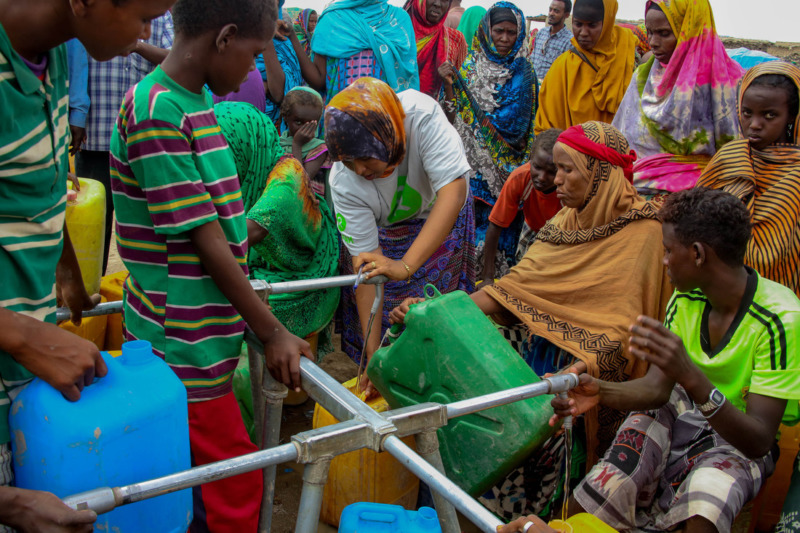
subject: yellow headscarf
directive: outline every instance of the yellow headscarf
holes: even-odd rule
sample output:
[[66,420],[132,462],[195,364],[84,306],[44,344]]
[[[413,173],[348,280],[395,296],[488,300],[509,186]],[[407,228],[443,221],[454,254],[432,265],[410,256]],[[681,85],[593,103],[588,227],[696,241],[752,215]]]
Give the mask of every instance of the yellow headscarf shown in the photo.
[[657,4],[665,15],[677,40],[677,44],[688,41],[690,38],[700,36],[706,29],[716,34],[715,23],[709,1],[669,0],[648,0],[646,11],[653,4]]
[[631,31],[615,26],[618,4],[617,0],[603,0],[604,10],[603,30],[600,39],[591,51],[583,50],[573,37],[573,49],[563,54],[555,61],[545,77],[539,96],[539,110],[536,117],[535,135],[549,128],[567,129],[572,126],[593,120],[611,123],[630,82],[634,67],[637,40]]

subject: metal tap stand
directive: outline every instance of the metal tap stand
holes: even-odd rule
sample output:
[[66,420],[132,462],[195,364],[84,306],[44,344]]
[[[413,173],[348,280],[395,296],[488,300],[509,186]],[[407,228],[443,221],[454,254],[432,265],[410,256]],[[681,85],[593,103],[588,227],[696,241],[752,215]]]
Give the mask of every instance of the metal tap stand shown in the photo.
[[[278,464],[293,461],[304,464],[303,487],[295,533],[316,533],[321,508],[323,488],[327,480],[330,461],[335,456],[363,448],[389,452],[432,489],[436,509],[444,533],[459,532],[456,509],[485,532],[493,533],[502,522],[445,476],[435,430],[447,424],[448,419],[546,394],[558,394],[578,386],[577,374],[563,374],[546,378],[539,382],[449,404],[426,403],[378,414],[307,358],[300,358],[302,388],[341,422],[333,425],[296,434],[288,444],[278,445],[282,403],[287,389],[272,378],[262,362],[263,346],[248,329],[245,338],[250,349],[251,373],[262,378],[253,380],[254,413],[263,449],[250,454],[205,465],[167,476],[121,487],[103,487],[65,498],[65,504],[77,509],[92,509],[99,513],[108,512],[117,507],[258,469],[264,469],[265,485],[260,531],[270,531],[275,481],[275,469]],[[254,289],[270,294],[352,285],[358,276],[340,276],[332,278],[269,285],[263,282],[252,282]],[[84,312],[84,317],[121,311],[121,302],[111,302],[99,310]],[[409,435],[416,435],[419,452],[415,452],[399,439]],[[57,316],[68,319],[69,312],[59,308]],[[378,279],[365,282],[383,283]],[[114,304],[115,311],[108,310]]]
[[[287,387],[273,378],[264,364],[264,350],[256,336],[248,328],[247,333],[248,349],[255,430],[258,439],[257,446],[262,450],[279,445],[283,403],[288,394]],[[266,304],[270,295],[340,287],[354,286],[355,282],[381,285],[389,280],[384,276],[377,276],[373,279],[361,281],[359,274],[311,280],[307,280],[270,284],[262,280],[251,280],[251,286]],[[271,530],[273,511],[277,465],[271,465],[263,469],[263,492],[258,529],[259,533],[269,533]],[[380,301],[379,293],[376,293],[376,300]],[[327,478],[327,467],[324,476]]]

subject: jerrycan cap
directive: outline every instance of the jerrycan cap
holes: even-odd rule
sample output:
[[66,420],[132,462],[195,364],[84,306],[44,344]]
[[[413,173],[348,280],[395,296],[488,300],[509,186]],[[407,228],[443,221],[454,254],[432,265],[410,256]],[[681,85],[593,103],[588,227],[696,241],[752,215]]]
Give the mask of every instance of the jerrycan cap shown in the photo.
[[419,508],[418,512],[418,516],[421,520],[426,522],[431,521],[436,521],[438,524],[438,517],[436,512],[433,508],[424,506]]
[[122,346],[122,363],[127,366],[134,366],[146,364],[151,361],[154,356],[152,349],[152,345],[149,341],[139,340],[126,342]]

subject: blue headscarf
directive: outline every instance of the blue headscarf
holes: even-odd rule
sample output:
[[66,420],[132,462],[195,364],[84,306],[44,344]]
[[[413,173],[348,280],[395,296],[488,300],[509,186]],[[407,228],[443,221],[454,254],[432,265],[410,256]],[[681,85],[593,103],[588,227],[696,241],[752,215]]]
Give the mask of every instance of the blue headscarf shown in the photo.
[[[534,107],[536,92],[530,90],[536,83],[532,67],[525,55],[524,47],[525,35],[525,18],[523,12],[516,6],[509,2],[502,1],[493,5],[483,17],[475,37],[479,46],[473,50],[464,63],[461,70],[462,78],[467,79],[466,74],[473,70],[477,54],[483,54],[491,61],[506,68],[511,74],[511,78],[500,87],[495,87],[494,99],[498,108],[493,112],[485,114],[497,131],[510,146],[525,147],[527,143],[527,137],[532,134],[532,127],[529,121],[532,115],[531,111]],[[499,54],[493,42],[491,32],[491,18],[493,12],[503,8],[512,10],[517,21],[518,33],[517,38],[510,52],[504,55]],[[487,80],[491,83],[495,80]]]
[[417,56],[415,35],[410,17],[403,9],[389,5],[387,0],[338,0],[326,8],[319,17],[317,26],[313,35],[311,48],[313,52],[331,58],[348,58],[366,49],[372,50],[384,73],[384,80],[397,92],[410,88],[419,90],[419,76],[417,66]]
[[[510,173],[528,160],[534,137],[534,122],[537,108],[538,84],[533,67],[524,53],[525,19],[521,10],[512,3],[502,1],[493,5],[483,17],[475,35],[472,49],[456,77],[454,87],[456,106],[460,119],[455,125],[463,139],[469,162],[476,174],[470,185],[473,195],[493,205]],[[510,51],[503,55],[498,53],[491,36],[491,21],[493,12],[516,20],[518,36]]]

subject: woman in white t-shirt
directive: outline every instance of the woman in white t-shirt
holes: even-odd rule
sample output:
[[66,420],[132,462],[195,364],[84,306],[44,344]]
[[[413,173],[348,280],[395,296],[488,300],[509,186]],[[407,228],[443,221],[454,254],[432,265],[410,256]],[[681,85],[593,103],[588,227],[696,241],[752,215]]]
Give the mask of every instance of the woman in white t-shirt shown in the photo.
[[[386,83],[372,78],[361,78],[334,97],[325,111],[326,144],[335,163],[330,173],[330,184],[337,222],[345,248],[342,269],[357,271],[363,263],[370,277],[382,274],[393,280],[385,285],[383,321],[375,321],[367,345],[368,358],[378,348],[383,331],[389,327],[388,311],[410,296],[422,296],[424,284],[431,283],[443,293],[459,290],[472,291],[475,279],[474,217],[471,202],[467,202],[469,165],[459,136],[434,99],[413,89],[396,94]],[[343,349],[355,361],[359,361],[375,287],[361,284],[354,292],[346,289],[343,294]]]

